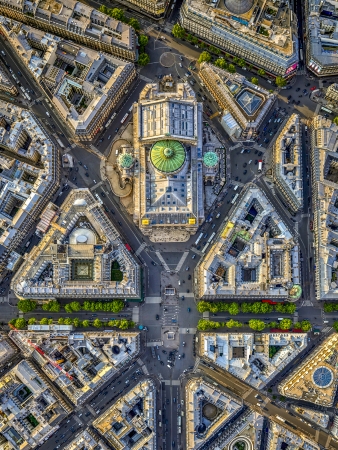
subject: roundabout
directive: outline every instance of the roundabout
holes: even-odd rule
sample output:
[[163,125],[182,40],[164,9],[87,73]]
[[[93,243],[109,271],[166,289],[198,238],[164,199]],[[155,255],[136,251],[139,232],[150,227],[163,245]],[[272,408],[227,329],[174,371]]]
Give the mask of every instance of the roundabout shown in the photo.
[[159,61],[162,66],[167,68],[172,67],[175,63],[175,55],[170,52],[165,52],[160,56],[160,60]]

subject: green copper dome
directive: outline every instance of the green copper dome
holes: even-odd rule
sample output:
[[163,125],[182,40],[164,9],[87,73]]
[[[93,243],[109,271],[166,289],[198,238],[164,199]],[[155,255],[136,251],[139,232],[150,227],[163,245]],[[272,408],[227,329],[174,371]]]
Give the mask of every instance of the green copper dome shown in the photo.
[[120,154],[118,158],[118,163],[121,167],[126,169],[130,168],[133,164],[134,163],[134,159],[133,156],[127,153],[122,153],[124,154]]
[[206,152],[203,157],[203,162],[206,167],[213,167],[217,165],[219,159],[217,153],[213,152]]
[[163,140],[155,143],[152,148],[150,154],[151,161],[155,168],[160,171],[166,173],[175,172],[179,170],[183,165],[185,161],[186,154],[185,150],[183,146],[180,142],[171,140]]

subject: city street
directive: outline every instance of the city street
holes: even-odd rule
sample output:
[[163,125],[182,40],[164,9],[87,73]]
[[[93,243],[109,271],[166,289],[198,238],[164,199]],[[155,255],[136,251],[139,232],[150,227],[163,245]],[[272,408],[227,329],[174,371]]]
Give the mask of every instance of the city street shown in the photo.
[[[338,443],[330,439],[327,433],[291,416],[286,408],[281,408],[262,394],[265,401],[264,409],[257,405],[256,391],[227,373],[200,363],[193,373],[196,360],[195,350],[197,321],[203,317],[196,309],[194,270],[203,255],[201,251],[212,233],[218,233],[234,205],[232,201],[248,183],[254,183],[262,190],[292,234],[298,238],[301,252],[302,297],[297,302],[297,320],[310,320],[313,325],[329,333],[334,320],[338,320],[338,313],[324,314],[320,303],[315,300],[313,237],[309,227],[312,216],[310,163],[309,156],[309,136],[305,127],[320,107],[310,99],[309,94],[301,94],[305,86],[318,88],[322,83],[305,76],[303,66],[285,89],[276,89],[276,103],[261,125],[258,140],[236,144],[225,132],[218,117],[211,119],[205,113],[203,119],[224,146],[227,182],[209,210],[205,209],[205,217],[210,217],[187,242],[154,243],[142,234],[103,176],[102,163],[109,153],[112,144],[133,119],[130,109],[147,83],[156,82],[165,75],[171,74],[175,81],[190,81],[199,101],[206,97],[204,104],[214,113],[222,111],[200,80],[198,67],[191,69],[189,65],[198,60],[201,50],[188,42],[174,38],[170,33],[169,21],[158,29],[158,22],[126,10],[126,17],[138,17],[142,28],[149,37],[147,51],[151,62],[143,68],[139,67],[137,77],[115,110],[115,116],[108,127],[102,129],[91,143],[80,144],[75,142],[71,133],[26,68],[21,63],[9,44],[0,37],[0,42],[6,54],[0,59],[18,75],[21,85],[30,90],[31,103],[20,95],[14,99],[1,93],[1,98],[30,109],[40,121],[62,154],[66,152],[74,158],[73,170],[63,168],[59,190],[51,201],[60,206],[65,199],[69,188],[88,188],[102,200],[107,215],[121,235],[124,243],[129,244],[136,259],[142,268],[143,303],[131,302],[120,314],[99,311],[95,313],[81,311],[72,315],[82,320],[96,318],[105,321],[122,317],[132,320],[134,307],[139,309],[139,325],[147,326],[148,331],[141,331],[146,343],[139,358],[123,370],[122,374],[109,381],[84,405],[77,406],[74,413],[59,424],[61,428],[39,447],[44,450],[56,450],[66,445],[101,413],[111,406],[114,401],[145,377],[151,376],[157,384],[156,412],[159,448],[166,450],[175,447],[182,449],[185,443],[185,417],[181,415],[184,405],[184,382],[192,376],[205,375],[245,398],[245,405],[258,411],[267,418],[279,416],[286,420],[289,428],[291,423],[325,448],[338,448]],[[271,154],[274,141],[291,113],[299,114],[302,122],[303,208],[295,215],[290,213],[280,193],[263,167],[262,173],[258,173],[258,160],[265,162]],[[248,320],[255,318],[270,322],[282,317],[295,318],[289,315],[274,312],[266,315],[239,314],[235,317],[225,313],[209,314],[209,320],[221,322],[234,318],[244,323],[243,331],[249,331]],[[3,324],[19,314],[16,307],[17,300],[10,288],[10,275],[0,285],[6,291],[0,296]],[[266,386],[277,395],[277,385],[326,334],[317,337],[309,333],[309,347]],[[163,299],[163,279],[164,273],[176,285],[178,300],[168,304]],[[25,319],[46,317],[55,319],[71,316],[64,311],[51,313],[38,309],[25,315]],[[260,85],[268,90],[275,89],[270,80],[237,66],[236,71],[249,79],[253,76],[257,77]],[[32,249],[40,241],[33,231],[27,238],[28,248],[22,247],[22,254]],[[256,297],[219,297],[224,302],[258,301]],[[175,347],[164,338],[170,326],[175,329]],[[170,22],[174,22],[182,2],[178,1],[171,13]],[[302,13],[300,0],[296,0],[294,7],[299,17]],[[98,8],[103,3],[89,0],[87,4]],[[303,43],[303,29],[300,25],[298,39]],[[195,243],[200,233],[205,235],[196,245]],[[128,113],[128,119],[121,124],[122,118]],[[122,6],[114,2],[109,7]]]

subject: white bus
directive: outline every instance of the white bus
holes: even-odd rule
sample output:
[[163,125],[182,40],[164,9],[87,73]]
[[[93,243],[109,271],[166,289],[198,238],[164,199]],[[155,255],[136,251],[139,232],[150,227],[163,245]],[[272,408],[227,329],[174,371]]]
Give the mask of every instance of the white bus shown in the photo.
[[207,242],[210,243],[214,237],[216,233],[214,231],[209,238]]
[[56,140],[60,147],[63,149],[65,148],[62,142],[59,138],[56,138]]
[[129,114],[127,112],[123,117],[121,121],[121,124],[123,124],[126,120]]
[[206,253],[205,252],[207,248],[210,244],[210,242],[207,242],[206,244],[201,251],[202,253]]
[[333,112],[329,109],[322,106],[321,109],[322,110],[330,114]]
[[262,160],[259,160],[258,163],[258,171],[259,173],[262,172]]
[[235,203],[239,195],[240,194],[236,194],[231,202],[233,205]]
[[203,237],[203,233],[201,233],[195,242],[195,245],[197,245],[202,238]]

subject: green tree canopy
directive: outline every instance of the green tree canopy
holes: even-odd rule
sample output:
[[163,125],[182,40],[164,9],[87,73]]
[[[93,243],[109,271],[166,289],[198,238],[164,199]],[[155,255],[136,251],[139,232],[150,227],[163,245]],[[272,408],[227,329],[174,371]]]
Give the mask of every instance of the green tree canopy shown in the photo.
[[283,77],[279,76],[277,76],[275,80],[275,82],[276,86],[281,87],[285,87],[287,83],[285,79]]
[[237,315],[240,311],[239,305],[236,303],[234,302],[230,304],[229,307],[228,311],[230,315]]
[[333,120],[334,124],[338,125],[338,116],[336,116]]
[[15,323],[14,325],[18,330],[26,328],[27,324],[26,325],[26,320],[23,318],[19,318],[15,320]]
[[124,319],[123,318],[120,322],[120,324],[119,328],[122,329],[127,329],[129,328],[129,324],[128,320]]
[[137,19],[133,18],[131,18],[128,23],[129,25],[137,31],[140,30],[140,25]]
[[64,324],[67,325],[72,325],[73,323],[73,322],[72,318],[67,317],[67,318],[64,319]]
[[228,65],[224,58],[218,58],[214,63],[214,65],[224,70],[226,70],[228,67]]
[[66,304],[64,307],[64,308],[67,313],[71,313],[73,312],[72,308],[70,304]]
[[209,52],[205,51],[203,51],[200,55],[198,59],[199,64],[200,63],[205,62],[210,62],[211,58],[211,56]]
[[309,332],[312,328],[312,327],[311,323],[307,320],[303,320],[302,322],[301,320],[301,327],[302,331],[307,332]]
[[48,318],[42,318],[40,321],[40,325],[48,325]]
[[109,16],[110,16],[115,19],[120,21],[125,22],[126,20],[125,16],[124,15],[124,11],[120,9],[116,8],[112,8],[114,9],[109,9],[108,12]]
[[257,75],[264,76],[265,75],[265,71],[263,69],[259,69],[257,73],[259,74]]
[[82,321],[82,326],[85,327],[89,327],[90,325],[90,324],[89,320],[86,319]]
[[287,318],[282,319],[279,323],[279,328],[283,330],[287,330],[291,328],[292,326],[292,320]]
[[36,318],[32,318],[34,317],[30,318],[29,317],[28,324],[29,325],[35,325],[36,323]]
[[338,321],[336,321],[333,323],[333,327],[337,333],[338,331]]
[[244,59],[239,59],[238,63],[236,63],[240,66],[238,67],[243,67],[241,68],[245,67],[246,63],[245,63]]
[[101,320],[97,319],[96,318],[93,322],[93,326],[97,328],[101,328],[102,326],[103,325]]
[[58,320],[58,324],[60,325],[64,325],[64,318],[62,317],[61,316]]
[[338,310],[338,304],[332,303],[324,303],[324,311],[327,312],[332,312]]
[[73,321],[73,325],[76,327],[80,327],[82,324],[81,320],[78,318],[74,318]]
[[55,300],[51,300],[47,303],[45,303],[42,305],[42,309],[45,311],[54,312],[59,312],[60,310],[60,304]]
[[225,326],[228,328],[233,328],[237,327],[238,328],[243,326],[243,324],[241,322],[233,320],[233,319],[228,320],[230,321],[225,322]]
[[272,328],[278,328],[278,322],[274,321],[273,321],[269,323],[269,327]]
[[203,301],[199,301],[197,305],[197,308],[198,312],[202,313],[205,312],[210,311],[209,306],[210,305],[209,302]]
[[254,77],[251,78],[251,83],[255,85],[258,85],[259,81],[258,78]]
[[48,325],[52,325],[53,323],[53,319],[48,319]]
[[215,329],[220,327],[222,325],[218,322],[211,321],[204,319],[200,319],[197,325],[198,330],[203,331],[211,329]]
[[191,40],[191,42],[193,45],[197,45],[198,43],[199,42],[197,37],[193,36]]
[[209,49],[210,52],[215,54],[218,55],[220,54],[220,49],[212,45],[211,46],[210,44]]
[[69,304],[70,308],[71,306],[72,311],[77,312],[81,310],[81,305],[78,301],[74,301],[70,303]]
[[101,5],[99,9],[99,11],[105,14],[108,14],[108,9],[105,5]]
[[234,65],[233,64],[229,64],[228,69],[229,72],[231,73],[235,73],[236,71],[236,69]]
[[140,53],[143,53],[145,50],[145,48],[148,43],[148,36],[141,34],[140,36],[139,34],[138,40],[140,47]]
[[114,320],[110,320],[109,322],[108,320],[108,326],[113,327],[115,326],[115,321]]
[[257,331],[263,331],[265,329],[265,325],[264,321],[256,319],[253,319],[249,320],[249,327],[254,330]]
[[150,62],[150,58],[148,54],[146,53],[140,53],[139,56],[138,63],[140,66],[144,66],[148,64]]
[[37,306],[37,302],[33,300],[20,300],[17,305],[18,309],[24,313],[26,313],[35,310]]
[[177,38],[179,39],[183,39],[185,35],[185,31],[184,28],[179,24],[177,23],[173,26],[172,31],[172,35]]

